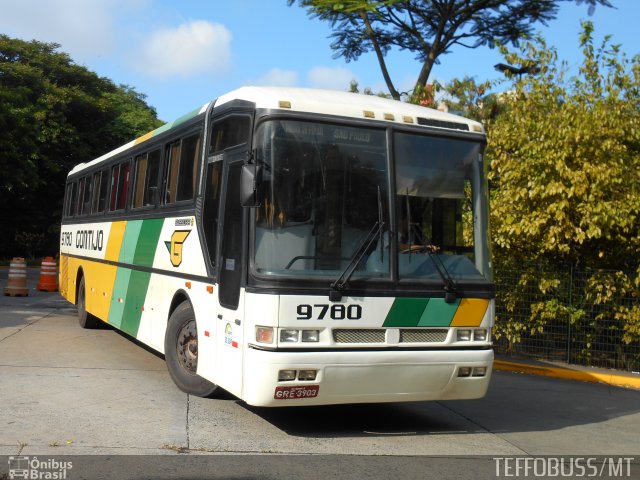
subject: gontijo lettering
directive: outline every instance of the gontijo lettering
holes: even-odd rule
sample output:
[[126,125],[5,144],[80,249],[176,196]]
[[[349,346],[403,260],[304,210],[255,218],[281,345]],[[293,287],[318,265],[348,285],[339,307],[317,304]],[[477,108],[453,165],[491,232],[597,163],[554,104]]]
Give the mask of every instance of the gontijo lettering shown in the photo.
[[91,250],[98,251],[102,251],[104,244],[104,234],[103,230],[79,230],[76,234],[75,247],[81,249]]

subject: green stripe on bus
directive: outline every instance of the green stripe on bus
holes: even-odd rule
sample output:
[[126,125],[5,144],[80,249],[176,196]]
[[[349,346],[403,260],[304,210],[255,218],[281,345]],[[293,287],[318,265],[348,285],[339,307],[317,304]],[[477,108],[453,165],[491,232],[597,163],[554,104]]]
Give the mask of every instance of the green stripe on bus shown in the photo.
[[113,290],[112,301],[109,309],[108,322],[110,324],[117,328],[120,328],[122,321],[124,308],[130,276],[132,271],[130,269],[121,267],[117,269]]
[[145,272],[134,270],[131,272],[124,306],[122,323],[120,327],[124,332],[136,338],[137,335],[151,275],[149,272]]
[[[113,302],[109,311],[109,323],[119,328],[128,334],[136,337],[138,332],[142,313],[147,294],[151,273],[137,270],[132,270],[126,267],[118,267],[114,287]],[[119,258],[120,262],[143,267],[152,267],[157,246],[164,219],[150,219],[148,220],[128,221]]]
[[133,264],[146,267],[152,267],[159,238],[163,226],[164,220],[162,219],[152,219],[148,220],[144,220],[140,229],[133,259]]
[[137,220],[135,221],[129,221],[126,226],[119,257],[119,262],[129,264],[133,263],[139,236],[143,221]]
[[396,298],[393,303],[389,312],[383,324],[383,327],[413,327],[417,326],[420,319],[428,304],[431,299],[417,298]]
[[461,300],[459,299],[452,303],[446,303],[443,298],[396,298],[393,303],[389,312],[382,326],[387,328],[408,327],[437,327],[450,326],[458,308]]
[[445,302],[444,298],[432,298],[429,302],[420,318],[417,326],[441,327],[450,326],[460,303],[460,299],[458,299],[452,303]]

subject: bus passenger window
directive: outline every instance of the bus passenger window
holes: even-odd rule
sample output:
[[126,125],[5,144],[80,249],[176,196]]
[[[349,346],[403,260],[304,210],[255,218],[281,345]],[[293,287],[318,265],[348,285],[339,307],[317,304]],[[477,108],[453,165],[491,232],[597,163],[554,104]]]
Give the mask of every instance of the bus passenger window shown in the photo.
[[147,172],[147,153],[137,156],[135,159],[135,178],[133,198],[133,208],[138,208],[143,206],[144,185]]
[[97,212],[100,213],[104,212],[106,207],[107,196],[109,188],[110,183],[109,182],[109,169],[104,169],[101,173],[101,177],[99,195],[98,199]]
[[176,202],[177,182],[180,160],[180,142],[178,141],[170,145],[166,150],[167,154],[166,162],[167,166],[167,176],[165,198],[165,203],[170,204]]
[[130,173],[131,163],[127,162],[121,165],[119,182],[118,183],[118,198],[117,209],[121,210],[125,209],[128,197],[128,193],[130,180]]
[[155,205],[157,200],[156,193],[158,189],[159,166],[160,162],[160,148],[149,153],[148,158],[147,173],[145,179],[143,203],[144,206],[148,206]]
[[90,209],[91,205],[91,181],[90,177],[85,177],[85,185],[84,192],[82,200],[82,211],[81,213],[83,216],[91,213]]
[[167,180],[165,196],[165,202],[166,204],[193,199],[195,194],[200,152],[200,134],[196,134],[174,143],[168,148],[167,161]]
[[77,183],[75,182],[68,185],[65,214],[67,216],[73,216],[75,212],[75,207],[77,199]]
[[197,173],[199,164],[200,136],[199,134],[187,138],[183,140],[182,145],[180,161],[180,169],[178,177],[177,201],[186,200],[191,200],[194,196],[195,192]]
[[128,193],[130,166],[130,162],[126,162],[118,165],[115,165],[112,170],[111,194],[110,201],[110,210],[112,211],[125,209]]
[[82,201],[84,192],[85,184],[85,178],[83,178],[79,180],[78,185],[78,194],[77,199],[74,206],[74,211],[76,216],[77,216],[81,215],[82,205]]
[[112,174],[110,183],[111,187],[110,197],[109,210],[112,211],[116,210],[117,200],[117,193],[118,181],[120,169],[120,165],[115,165],[112,169]]
[[98,213],[98,201],[100,189],[101,177],[101,172],[97,172],[93,174],[92,183],[92,187],[91,192],[92,190],[91,203],[91,213]]

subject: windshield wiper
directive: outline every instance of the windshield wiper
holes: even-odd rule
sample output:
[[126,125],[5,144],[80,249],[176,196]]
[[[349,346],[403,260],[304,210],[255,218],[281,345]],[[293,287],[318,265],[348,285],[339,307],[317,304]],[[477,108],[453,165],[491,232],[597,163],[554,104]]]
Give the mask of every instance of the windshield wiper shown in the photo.
[[382,209],[382,202],[380,188],[378,185],[378,219],[350,258],[349,262],[338,278],[330,285],[331,289],[329,293],[329,300],[333,302],[341,301],[343,293],[350,279],[358,265],[378,235],[380,246],[380,257],[381,263],[384,259],[383,230],[385,224],[383,220]]
[[454,303],[457,298],[457,285],[446,268],[442,260],[434,248],[430,248],[430,246],[425,246],[425,249],[429,257],[433,263],[444,284],[445,296],[445,303]]
[[457,297],[457,286],[437,252],[438,248],[432,245],[425,245],[423,232],[419,228],[417,224],[411,224],[411,218],[408,191],[407,189],[406,203],[408,228],[409,246],[409,255],[413,253],[412,242],[413,233],[422,246],[419,250],[426,251],[434,266],[437,272],[444,283],[445,297],[445,303],[452,303],[456,301]]
[[353,274],[357,266],[360,262],[379,233],[383,232],[384,222],[377,221],[351,257],[349,262],[339,277],[330,285],[331,289],[329,293],[329,297],[330,301],[335,302],[340,301],[349,280]]

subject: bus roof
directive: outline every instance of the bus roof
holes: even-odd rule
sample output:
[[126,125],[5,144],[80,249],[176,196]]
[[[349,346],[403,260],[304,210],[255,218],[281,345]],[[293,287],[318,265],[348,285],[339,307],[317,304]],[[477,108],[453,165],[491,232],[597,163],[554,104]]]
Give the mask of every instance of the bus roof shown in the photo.
[[[216,108],[237,99],[253,103],[259,109],[272,109],[325,114],[360,119],[371,119],[383,122],[420,125],[451,130],[463,130],[479,133],[485,133],[480,123],[466,118],[425,107],[375,96],[333,90],[281,87],[253,87],[249,86],[237,89],[219,97],[214,101]],[[208,103],[134,140],[87,163],[82,163],[74,167],[68,175],[71,175],[126,151],[205,112],[212,102]]]

